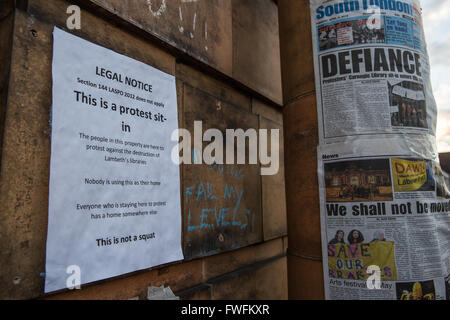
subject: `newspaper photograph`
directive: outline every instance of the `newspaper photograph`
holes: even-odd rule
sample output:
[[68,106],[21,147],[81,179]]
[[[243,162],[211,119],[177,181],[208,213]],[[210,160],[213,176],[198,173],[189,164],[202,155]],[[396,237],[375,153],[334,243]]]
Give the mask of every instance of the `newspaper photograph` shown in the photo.
[[335,300],[345,299],[444,300],[449,298],[449,290],[450,257],[449,253],[450,231],[450,193],[438,161],[432,151],[433,147],[412,151],[412,147],[401,139],[382,139],[358,140],[351,143],[338,143],[320,146],[318,150],[318,165],[323,263],[326,298]]
[[423,30],[421,10],[418,0],[310,0],[316,88],[321,143],[345,141],[348,137],[368,136],[377,134],[394,135],[398,134],[435,135],[437,107],[432,92],[430,77],[430,69]]

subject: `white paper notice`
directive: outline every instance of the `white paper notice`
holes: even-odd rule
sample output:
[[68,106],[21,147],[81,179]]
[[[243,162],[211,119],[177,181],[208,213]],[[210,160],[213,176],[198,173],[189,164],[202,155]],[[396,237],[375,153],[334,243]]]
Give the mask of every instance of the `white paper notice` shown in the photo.
[[45,293],[76,285],[78,279],[83,284],[183,259],[181,244],[181,222],[179,166],[171,161],[171,151],[173,143],[170,139],[172,132],[178,128],[176,88],[174,77],[142,63],[91,43],[56,28],[54,32],[52,130],[48,236],[47,240]]

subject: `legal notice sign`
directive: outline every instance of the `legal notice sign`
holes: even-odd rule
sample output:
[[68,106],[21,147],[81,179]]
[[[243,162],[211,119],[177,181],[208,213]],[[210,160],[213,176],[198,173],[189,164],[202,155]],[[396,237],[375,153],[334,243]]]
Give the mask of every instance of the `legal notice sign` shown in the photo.
[[52,130],[49,199],[49,216],[46,258],[45,292],[51,292],[75,285],[77,279],[83,284],[183,259],[181,244],[181,222],[179,166],[171,161],[172,144],[170,139],[172,132],[178,128],[176,89],[174,77],[147,65],[94,44],[55,28],[54,33]]

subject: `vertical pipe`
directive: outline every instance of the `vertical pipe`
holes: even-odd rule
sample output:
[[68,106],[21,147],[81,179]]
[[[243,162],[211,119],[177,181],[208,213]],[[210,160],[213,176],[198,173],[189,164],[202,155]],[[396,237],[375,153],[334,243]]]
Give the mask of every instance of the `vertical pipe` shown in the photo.
[[288,228],[289,241],[288,260],[289,299],[324,299],[324,292],[321,247],[319,201],[318,190],[317,167],[318,125],[315,92],[313,56],[310,21],[309,0],[278,0],[279,16],[284,108],[283,109],[285,137],[285,158]]

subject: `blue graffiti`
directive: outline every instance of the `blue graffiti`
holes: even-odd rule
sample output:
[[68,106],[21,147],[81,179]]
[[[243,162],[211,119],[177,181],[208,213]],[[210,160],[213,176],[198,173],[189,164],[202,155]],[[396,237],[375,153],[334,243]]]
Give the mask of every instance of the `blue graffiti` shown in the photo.
[[[238,190],[240,189],[236,186],[226,184],[225,187],[223,197],[224,200],[234,200],[234,207],[218,208],[217,206],[204,208],[201,209],[200,220],[200,225],[191,226],[191,208],[189,208],[188,221],[188,231],[203,230],[212,229],[216,227],[229,227],[227,226],[237,227],[242,230],[250,230],[254,233],[255,213],[248,209],[244,209],[242,212],[239,210],[244,193],[244,189]],[[193,186],[186,188],[186,202],[190,199],[195,199],[195,201],[206,200],[218,200],[218,198],[212,194],[213,189],[213,185],[209,183],[206,183],[206,189],[204,183],[201,183],[197,186]],[[240,215],[241,219],[237,217]]]
[[220,175],[225,175],[233,177],[238,181],[244,178],[246,176],[245,175],[242,168],[240,169],[232,165],[214,164],[207,167],[212,171],[216,171]]

